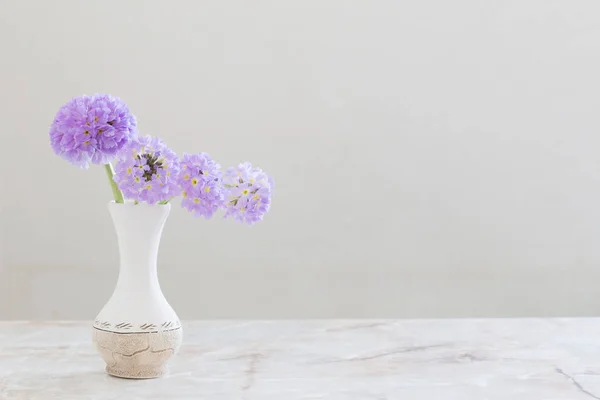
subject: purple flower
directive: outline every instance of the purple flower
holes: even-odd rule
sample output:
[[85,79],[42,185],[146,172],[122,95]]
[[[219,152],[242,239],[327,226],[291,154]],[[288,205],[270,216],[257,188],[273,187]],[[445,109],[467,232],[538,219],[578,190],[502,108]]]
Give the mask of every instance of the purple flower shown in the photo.
[[251,164],[247,162],[235,167],[231,167],[227,169],[223,176],[223,185],[226,189],[226,210],[225,217],[232,217],[241,222],[251,225],[258,221],[262,220],[264,215],[270,209],[271,198],[273,186],[273,181],[259,168],[253,168]]
[[196,216],[203,216],[207,219],[212,217],[215,212],[223,205],[224,197],[220,176],[220,166],[206,153],[192,154],[184,154],[181,161],[181,167],[178,180],[182,190],[182,207],[193,213]]
[[125,146],[119,154],[120,158],[115,167],[114,180],[125,197],[139,202],[143,201],[152,204],[167,201],[181,193],[180,189],[177,183],[177,177],[179,173],[179,160],[176,154],[170,149],[160,139],[155,137],[146,136],[135,139]]
[[129,111],[127,106],[120,99],[104,94],[96,94],[92,96],[86,95],[74,98],[59,109],[50,128],[50,138],[51,146],[55,153],[75,165],[82,168],[88,168],[90,163],[99,164],[105,164],[115,157],[116,153],[132,139],[137,136],[137,124],[136,119]]

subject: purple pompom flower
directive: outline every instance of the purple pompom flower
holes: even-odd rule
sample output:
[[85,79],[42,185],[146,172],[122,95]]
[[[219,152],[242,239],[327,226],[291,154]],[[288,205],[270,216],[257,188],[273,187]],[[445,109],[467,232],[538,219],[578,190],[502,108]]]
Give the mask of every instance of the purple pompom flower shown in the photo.
[[51,146],[55,153],[80,168],[88,168],[90,163],[97,164],[106,164],[133,138],[137,137],[137,125],[136,118],[129,111],[128,106],[119,99],[107,94],[96,94],[92,96],[86,95],[74,98],[59,109],[50,128],[50,138]]
[[169,201],[173,197],[178,196],[181,192],[177,180],[180,168],[178,156],[159,139],[155,137],[146,136],[135,139],[124,148],[119,154],[120,158],[115,167],[114,180],[127,199],[131,199],[139,202],[143,201],[149,204],[162,203]]
[[250,163],[246,162],[241,164],[236,167],[231,167],[227,169],[223,176],[223,185],[226,189],[226,210],[225,217],[232,217],[241,222],[251,225],[258,221],[262,220],[264,215],[270,208],[273,181],[259,168],[252,167]]
[[220,167],[207,153],[189,154],[184,154],[181,161],[181,167],[178,180],[182,190],[182,207],[193,213],[196,216],[203,216],[207,219],[211,218],[216,211],[222,207],[224,199],[223,189],[221,184],[220,171]]

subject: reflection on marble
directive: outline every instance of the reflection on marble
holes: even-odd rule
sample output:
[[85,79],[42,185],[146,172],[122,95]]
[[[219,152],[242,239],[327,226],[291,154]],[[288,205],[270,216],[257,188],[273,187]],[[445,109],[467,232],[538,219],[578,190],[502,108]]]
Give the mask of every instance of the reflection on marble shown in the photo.
[[91,343],[90,323],[57,322],[53,323],[0,322],[0,399],[46,400],[97,399],[164,399],[168,400],[205,399],[243,399],[270,400],[320,399],[337,400],[354,399],[535,400],[540,399],[557,400],[600,399],[600,319],[489,319],[479,320],[331,321],[212,321],[184,323],[184,341],[179,354],[172,360],[170,376],[153,380],[128,380],[111,377],[104,372],[104,364]]

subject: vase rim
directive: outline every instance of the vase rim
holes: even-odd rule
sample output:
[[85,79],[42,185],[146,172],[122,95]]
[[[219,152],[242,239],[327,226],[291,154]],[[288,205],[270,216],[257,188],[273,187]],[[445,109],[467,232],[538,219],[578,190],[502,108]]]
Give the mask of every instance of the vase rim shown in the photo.
[[108,203],[110,207],[128,207],[145,208],[150,207],[169,208],[171,207],[171,203],[163,204],[150,204],[143,202],[136,204],[132,201],[127,201],[126,199],[125,203],[117,203],[113,200]]

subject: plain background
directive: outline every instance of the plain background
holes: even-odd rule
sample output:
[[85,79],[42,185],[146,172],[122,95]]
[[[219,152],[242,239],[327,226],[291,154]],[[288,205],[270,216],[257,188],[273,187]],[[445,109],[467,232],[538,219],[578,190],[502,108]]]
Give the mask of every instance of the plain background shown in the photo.
[[118,273],[116,240],[106,206],[111,194],[101,167],[79,171],[51,153],[47,133],[56,110],[73,96],[103,92],[120,96],[137,116],[141,133],[160,136],[178,152],[209,152],[225,167],[248,159],[271,174],[277,183],[272,210],[262,223],[250,228],[221,218],[205,221],[175,207],[165,227],[159,260],[162,289],[182,318],[425,317],[558,315],[600,315],[600,18],[598,0],[428,1],[389,0],[191,1],[65,1],[0,0],[0,64],[1,210],[0,319],[93,319],[110,295]]

